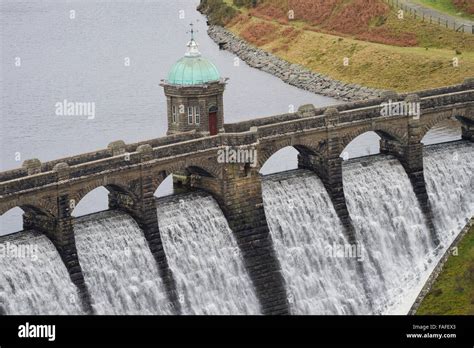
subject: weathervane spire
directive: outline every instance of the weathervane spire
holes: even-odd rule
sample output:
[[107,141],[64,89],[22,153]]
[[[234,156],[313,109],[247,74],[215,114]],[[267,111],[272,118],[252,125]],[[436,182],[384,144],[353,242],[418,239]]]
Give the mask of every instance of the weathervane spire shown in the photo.
[[191,41],[194,41],[194,25],[191,21],[190,25],[191,29],[190,28],[191,37]]
[[194,34],[195,32],[193,23],[190,23],[190,28],[191,28],[189,32],[191,34],[191,38],[187,45],[188,49],[186,56],[191,57],[197,57],[201,56],[201,53],[199,51],[197,42],[195,41]]

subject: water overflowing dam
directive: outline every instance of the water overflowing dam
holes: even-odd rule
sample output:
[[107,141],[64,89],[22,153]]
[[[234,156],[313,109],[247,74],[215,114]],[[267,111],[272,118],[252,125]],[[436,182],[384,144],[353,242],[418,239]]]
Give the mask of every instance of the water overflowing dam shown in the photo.
[[75,228],[76,239],[79,259],[83,269],[86,282],[92,297],[93,307],[96,313],[101,314],[171,314],[172,310],[166,297],[156,263],[141,230],[132,218],[123,213],[111,211],[107,211],[96,215],[78,219]]
[[225,218],[213,197],[194,194],[175,197],[158,205],[158,216],[164,247],[172,270],[175,276],[183,312],[185,314],[259,314],[260,310],[258,301],[249,278],[244,268],[239,249]]
[[[314,173],[297,171],[290,175],[284,174],[269,178],[264,184],[264,195],[267,205],[267,214],[272,232],[289,287],[295,295],[294,312],[302,314],[355,314],[384,313],[404,295],[406,278],[413,265],[424,264],[426,255],[433,247],[428,229],[407,175],[397,159],[381,156],[347,162],[343,168],[345,192],[360,248],[352,255],[341,254],[348,242],[331,202],[321,181]],[[294,209],[284,209],[284,202],[294,202]],[[361,271],[354,265],[361,261]],[[423,268],[414,273],[419,275]]]
[[397,159],[383,156],[366,159],[366,161],[348,162],[343,171],[345,191],[349,209],[356,231],[356,238],[363,246],[367,258],[364,264],[364,278],[368,279],[369,287],[368,296],[373,300],[373,313],[390,313],[393,307],[395,310],[408,291],[414,284],[407,285],[408,280],[416,283],[427,268],[426,262],[433,261],[426,257],[429,252],[435,248],[428,226],[404,169]]
[[[282,268],[291,314],[382,314],[406,313],[441,255],[465,223],[474,214],[473,163],[473,144],[466,142],[449,143],[425,148],[425,175],[433,216],[433,221],[440,244],[436,245],[407,175],[397,159],[382,155],[350,160],[343,165],[344,188],[349,212],[356,232],[358,247],[353,255],[344,255],[344,247],[349,243],[329,197],[320,179],[313,172],[299,170],[268,176],[263,179],[264,207],[275,250]],[[201,193],[191,193],[160,199],[157,204],[157,213],[164,250],[175,279],[182,314],[259,314],[261,310],[237,243],[219,206],[211,196]],[[135,221],[124,213],[109,211],[78,218],[74,227],[79,258],[95,312],[99,314],[169,314],[174,312],[167,298],[156,264],[142,232]],[[47,237],[32,231],[24,231],[0,239],[1,250],[5,251],[8,243],[38,245],[31,258],[21,257],[12,262],[10,257],[0,257],[0,314],[82,314],[77,292],[59,255]]]
[[[434,212],[434,221],[440,242],[436,247],[409,180],[399,161],[391,157],[382,155],[348,161],[343,167],[345,194],[361,252],[349,258],[340,256],[331,251],[348,243],[324,187],[315,174],[305,171],[298,171],[270,176],[264,182],[264,196],[268,220],[286,279],[294,313],[303,314],[406,314],[439,257],[449,245],[465,223],[465,219],[474,214],[474,196],[473,183],[474,165],[471,160],[473,148],[469,143],[427,147],[425,158],[428,189]],[[353,261],[361,258],[363,274],[358,273]]]
[[26,231],[3,238],[1,242],[0,265],[0,314],[17,315],[35,315],[44,314],[48,315],[59,314],[83,314],[80,303],[77,290],[71,281],[67,270],[54,246],[47,237],[34,231]]
[[286,282],[292,312],[296,314],[336,314],[369,313],[369,306],[364,296],[363,288],[361,280],[358,276],[354,259],[339,257],[332,258],[327,256],[327,248],[332,248],[336,245],[344,245],[348,243],[331,201],[321,181],[315,174],[308,171],[296,171],[269,176],[263,183],[263,195],[267,218]]
[[435,216],[435,223],[438,230],[445,232],[440,236],[443,242],[448,243],[459,231],[465,224],[467,219],[471,217],[474,213],[474,174],[473,145],[468,143],[461,145],[457,142],[448,145],[444,144],[430,146],[425,149],[426,156],[424,160],[426,181],[428,192]]

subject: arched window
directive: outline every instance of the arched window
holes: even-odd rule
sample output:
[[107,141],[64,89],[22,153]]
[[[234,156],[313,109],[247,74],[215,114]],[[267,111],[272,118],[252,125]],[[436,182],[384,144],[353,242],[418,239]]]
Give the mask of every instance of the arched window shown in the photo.
[[193,107],[188,107],[188,124],[191,124],[189,125],[193,124]]
[[196,124],[200,124],[200,106],[195,106],[194,109],[195,118],[195,122]]
[[172,122],[174,123],[178,123],[177,120],[177,107],[178,106],[174,105],[172,107]]

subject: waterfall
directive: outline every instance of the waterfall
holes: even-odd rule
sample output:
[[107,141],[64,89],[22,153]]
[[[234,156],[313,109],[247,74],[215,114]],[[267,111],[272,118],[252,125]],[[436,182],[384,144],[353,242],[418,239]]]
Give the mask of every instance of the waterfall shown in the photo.
[[96,313],[117,315],[122,314],[172,314],[172,308],[168,300],[159,274],[157,265],[143,234],[136,222],[130,217],[124,213],[113,211],[108,211],[80,218],[75,225],[75,233],[79,260],[82,268],[87,286],[91,294],[94,309]]
[[225,218],[215,200],[211,197],[201,194],[187,194],[160,201],[158,205],[158,218],[165,252],[176,281],[182,308],[184,314],[259,314],[260,308],[251,281],[245,270],[239,249]]
[[[446,251],[470,218],[474,215],[474,163],[472,159],[474,154],[474,147],[471,143],[464,141],[457,141],[450,144],[433,145],[425,147],[424,168],[425,179],[435,227],[438,233],[440,245],[428,256],[434,255],[436,262]],[[421,281],[405,299],[405,306],[401,307],[396,313],[405,313],[413,302],[434,269],[433,264],[420,277]]]
[[[295,314],[406,314],[438,261],[470,217],[474,214],[474,144],[459,141],[447,144],[426,146],[424,152],[425,178],[435,226],[441,244],[435,246],[409,179],[399,161],[390,156],[380,155],[350,160],[343,164],[343,177],[346,200],[356,233],[357,246],[350,246],[332,203],[320,179],[311,171],[299,170],[266,176],[263,181],[263,201],[270,230],[286,283],[291,312]],[[161,234],[169,265],[173,272],[183,313],[188,314],[259,314],[260,307],[237,244],[221,210],[213,198],[203,193],[192,193],[160,199],[157,208]],[[76,219],[75,235],[79,259],[96,314],[174,314],[165,292],[155,260],[137,223],[124,212],[108,211]],[[78,294],[57,251],[47,237],[34,231],[23,231],[0,239],[0,314],[83,314]]]
[[434,145],[425,148],[425,156],[424,160],[426,185],[434,216],[434,222],[438,231],[442,231],[440,242],[447,247],[454,239],[470,217],[474,216],[474,145],[469,142],[454,142],[450,144]]
[[[409,179],[399,161],[392,157],[381,155],[351,160],[343,164],[343,177],[346,200],[360,246],[360,254],[337,255],[332,251],[339,246],[348,243],[328,195],[320,180],[311,172],[299,170],[266,177],[263,182],[263,195],[267,219],[287,285],[292,314],[406,314],[441,256],[474,212],[474,180],[473,145],[465,142],[430,146],[425,148],[425,174],[428,192],[434,216],[434,221],[441,244],[435,246]],[[360,269],[353,265],[360,260]]]
[[362,244],[367,253],[367,259],[364,263],[364,277],[368,281],[369,295],[374,304],[373,314],[387,314],[402,311],[407,312],[411,303],[405,301],[416,286],[424,282],[423,275],[436,264],[433,257],[434,245],[426,221],[413,190],[411,183],[404,169],[398,160],[388,156],[380,155],[363,159],[350,161],[343,166],[343,176],[346,200],[348,207],[356,232],[356,237]]
[[337,253],[329,252],[348,245],[344,232],[325,187],[317,176],[308,171],[297,170],[292,172],[265,177],[263,184],[263,194],[265,211],[277,254],[282,266],[283,274],[286,281],[290,306],[292,314],[336,314],[369,313],[369,304],[364,295],[362,280],[357,273],[356,258],[345,258]]
[[52,315],[83,314],[77,290],[70,278],[68,272],[55,247],[45,235],[32,231],[24,231],[0,239],[0,314],[17,315]]

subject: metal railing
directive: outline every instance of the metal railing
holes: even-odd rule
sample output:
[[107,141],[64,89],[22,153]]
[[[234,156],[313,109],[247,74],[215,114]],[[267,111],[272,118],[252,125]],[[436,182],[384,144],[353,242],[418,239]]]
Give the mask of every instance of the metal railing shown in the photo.
[[461,19],[457,20],[455,19],[451,20],[434,15],[428,15],[423,12],[411,7],[404,3],[398,0],[383,0],[387,3],[393,7],[397,7],[413,18],[422,20],[424,22],[428,22],[432,24],[437,24],[446,28],[451,29],[457,32],[460,32],[474,34],[474,25],[463,23]]

